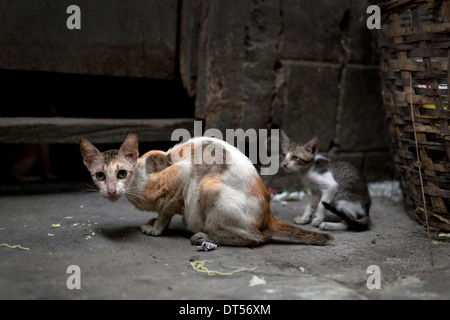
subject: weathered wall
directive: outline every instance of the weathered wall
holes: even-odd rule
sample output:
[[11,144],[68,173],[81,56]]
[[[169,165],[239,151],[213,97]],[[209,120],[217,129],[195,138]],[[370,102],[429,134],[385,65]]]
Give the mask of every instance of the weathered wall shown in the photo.
[[[54,72],[139,77],[145,77],[157,79],[173,79],[176,54],[178,0],[154,0],[150,1],[134,0],[121,1],[101,0],[92,1],[88,0],[60,0],[56,1],[48,0],[31,1],[27,0],[0,0],[0,69],[49,71]],[[81,30],[69,30],[66,26],[66,21],[70,15],[65,12],[72,3],[78,5],[81,10]]]
[[[200,11],[198,25],[198,41],[195,45],[198,51],[197,74],[190,73],[190,79],[196,79],[196,116],[206,119],[206,126],[223,130],[227,128],[282,128],[295,140],[304,142],[316,135],[322,136],[322,150],[328,152],[329,157],[350,161],[362,169],[369,180],[389,178],[391,173],[390,158],[384,135],[384,116],[382,108],[379,73],[374,36],[366,27],[366,2],[356,0],[327,0],[219,1],[183,1],[185,11],[195,8]],[[275,186],[291,185],[295,189],[299,184],[281,172],[275,177],[266,177],[268,183]]]

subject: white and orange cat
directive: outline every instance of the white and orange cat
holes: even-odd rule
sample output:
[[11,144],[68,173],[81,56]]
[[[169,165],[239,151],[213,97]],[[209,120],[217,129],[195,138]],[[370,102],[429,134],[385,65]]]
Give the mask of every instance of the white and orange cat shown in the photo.
[[[80,147],[84,162],[101,194],[113,202],[124,196],[139,210],[156,211],[159,215],[141,227],[142,232],[148,235],[158,236],[165,230],[175,213],[182,214],[184,222],[188,230],[194,233],[190,243],[200,245],[205,241],[220,245],[253,246],[274,239],[305,244],[324,245],[332,238],[328,234],[318,233],[301,229],[279,221],[274,218],[270,208],[270,193],[249,159],[236,148],[221,140],[203,137],[192,139],[167,151],[149,151],[139,158],[137,134],[129,133],[119,150],[106,151],[102,153],[86,139],[80,139]],[[197,150],[203,155],[207,151],[208,155],[219,161],[211,161],[203,157],[197,158]]]

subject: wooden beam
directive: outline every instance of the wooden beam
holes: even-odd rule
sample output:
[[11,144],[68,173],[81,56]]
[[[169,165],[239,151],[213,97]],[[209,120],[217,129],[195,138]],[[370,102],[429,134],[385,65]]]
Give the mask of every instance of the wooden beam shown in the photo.
[[188,130],[193,137],[194,119],[185,118],[177,119],[103,119],[81,118],[60,118],[56,117],[52,118],[28,117],[5,117],[0,119],[0,143],[5,143],[14,144],[19,143],[42,144],[46,143],[51,144],[78,143],[80,138],[85,138],[94,143],[115,143],[122,142],[128,133],[132,131],[137,133],[141,142],[165,141],[170,141],[172,133],[175,129],[183,128]]

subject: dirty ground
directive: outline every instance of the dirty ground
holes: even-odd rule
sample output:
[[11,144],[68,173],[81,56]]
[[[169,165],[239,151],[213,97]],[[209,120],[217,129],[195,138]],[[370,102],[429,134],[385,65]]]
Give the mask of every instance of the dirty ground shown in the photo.
[[[0,246],[0,299],[275,299],[450,299],[450,242],[432,242],[435,266],[431,266],[428,243],[420,225],[410,219],[404,210],[402,203],[385,197],[374,197],[371,214],[373,221],[372,229],[364,232],[331,232],[334,237],[332,244],[322,247],[273,243],[254,248],[219,247],[209,252],[200,251],[189,243],[190,233],[184,230],[180,215],[176,216],[163,236],[153,237],[142,235],[138,227],[157,214],[137,211],[124,199],[112,204],[98,195],[71,192],[45,195],[0,196],[0,244],[19,245],[30,250]],[[290,223],[295,215],[306,206],[304,201],[272,202],[272,208],[276,218]],[[381,277],[380,289],[368,289],[367,280],[372,274],[367,272],[368,266],[378,265]],[[68,289],[67,280],[76,273],[67,272],[70,265],[78,265],[80,272],[79,282],[81,289]],[[207,269],[227,273],[237,270],[243,270],[230,275],[208,275],[193,269],[192,261],[202,261]]]

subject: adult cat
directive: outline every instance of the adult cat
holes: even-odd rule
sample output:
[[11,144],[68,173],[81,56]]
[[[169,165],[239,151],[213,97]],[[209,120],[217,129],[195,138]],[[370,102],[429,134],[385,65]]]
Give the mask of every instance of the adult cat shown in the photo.
[[203,137],[192,139],[167,151],[149,151],[139,158],[137,134],[129,133],[119,150],[110,150],[102,153],[86,139],[80,139],[80,147],[84,162],[101,194],[113,202],[124,196],[139,210],[156,211],[159,215],[141,227],[142,232],[148,235],[158,236],[165,230],[175,213],[183,214],[183,221],[188,229],[195,234],[191,238],[191,243],[199,245],[206,241],[220,245],[251,246],[263,243],[270,239],[277,238],[281,240],[305,244],[324,245],[332,237],[328,235],[304,230],[276,220],[273,216],[270,207],[270,193],[249,159],[236,148],[221,140]]

